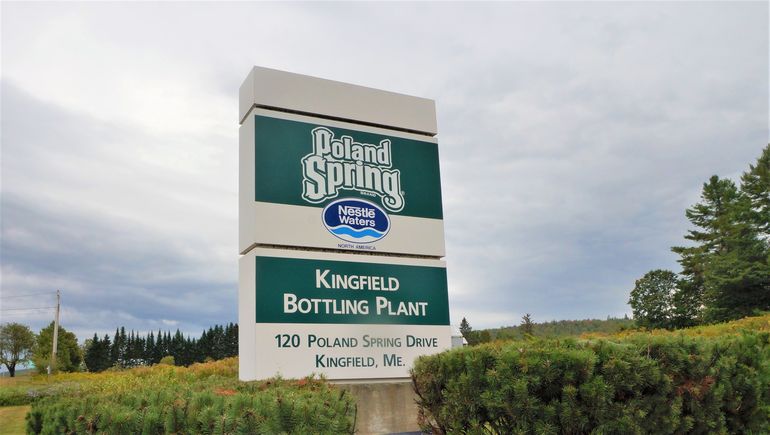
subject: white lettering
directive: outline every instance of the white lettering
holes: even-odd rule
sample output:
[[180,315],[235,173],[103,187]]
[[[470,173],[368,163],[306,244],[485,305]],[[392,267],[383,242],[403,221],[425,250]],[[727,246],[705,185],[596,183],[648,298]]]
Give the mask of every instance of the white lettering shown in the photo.
[[[302,197],[309,202],[318,203],[337,196],[340,189],[355,190],[364,193],[376,194],[382,198],[382,203],[389,211],[400,212],[404,206],[404,198],[401,190],[400,171],[392,168],[391,141],[383,138],[378,145],[355,142],[351,136],[344,135],[336,139],[332,131],[324,127],[316,127],[312,132],[313,152],[303,157],[302,162],[304,176]],[[361,217],[374,219],[373,210],[369,210],[370,215],[364,216],[353,210],[344,210],[345,216]]]

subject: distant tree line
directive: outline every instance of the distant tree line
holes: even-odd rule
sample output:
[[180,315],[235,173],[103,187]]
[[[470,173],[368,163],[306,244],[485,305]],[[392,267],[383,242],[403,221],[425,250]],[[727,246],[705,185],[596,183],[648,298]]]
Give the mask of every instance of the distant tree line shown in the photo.
[[118,328],[111,340],[108,334],[100,339],[96,334],[84,344],[84,360],[86,368],[92,372],[99,372],[112,367],[124,368],[156,364],[166,357],[171,356],[175,365],[187,366],[193,363],[220,359],[238,355],[238,325],[230,322],[227,326],[216,325],[203,332],[199,338],[186,337],[177,329],[175,333],[159,331],[142,335],[133,331],[127,333],[124,327]]
[[678,255],[682,271],[678,274],[668,270],[652,270],[638,280],[630,294],[629,303],[640,327],[676,329],[703,323],[712,323],[735,319],[770,309],[770,145],[768,145],[754,164],[742,174],[739,185],[729,179],[722,179],[715,175],[702,185],[701,201],[684,211],[693,228],[683,237],[690,242],[687,246],[676,246],[670,249]]
[[474,345],[482,343],[491,341],[491,337],[489,331],[486,330],[474,331],[470,324],[464,316],[459,328],[461,334],[466,341],[468,345]]
[[609,317],[605,320],[598,319],[568,320],[551,321],[539,323],[535,322],[530,314],[526,314],[522,319],[520,324],[515,326],[506,326],[499,328],[480,330],[474,330],[464,317],[460,326],[460,331],[470,346],[495,340],[521,340],[533,337],[562,337],[579,336],[585,333],[594,333],[613,334],[634,327],[634,320],[627,317],[621,318],[615,318]]

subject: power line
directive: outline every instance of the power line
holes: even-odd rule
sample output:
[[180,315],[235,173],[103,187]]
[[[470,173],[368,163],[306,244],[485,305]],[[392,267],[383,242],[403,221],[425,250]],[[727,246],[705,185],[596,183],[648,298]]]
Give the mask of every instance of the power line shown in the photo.
[[13,317],[27,317],[48,316],[50,312],[48,311],[28,311],[24,312],[19,311],[15,312],[4,312],[0,315],[0,319],[3,319]]
[[44,295],[55,294],[55,292],[42,292],[40,293],[35,293],[18,295],[4,296],[0,296],[0,299],[7,299],[14,298],[27,297],[40,295]]
[[53,309],[58,307],[53,306],[51,307],[45,307],[25,308],[20,308],[4,309],[0,309],[0,311],[4,312],[7,311],[13,311],[32,310],[38,310]]

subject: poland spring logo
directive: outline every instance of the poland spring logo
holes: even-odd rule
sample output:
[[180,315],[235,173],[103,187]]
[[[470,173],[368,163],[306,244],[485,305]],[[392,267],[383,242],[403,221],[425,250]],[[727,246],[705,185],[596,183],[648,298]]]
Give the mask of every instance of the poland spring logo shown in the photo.
[[349,190],[372,194],[381,198],[382,204],[388,211],[395,212],[401,211],[404,206],[404,199],[401,190],[400,171],[392,168],[391,143],[390,139],[384,139],[377,145],[355,142],[351,136],[344,135],[336,139],[332,130],[322,127],[318,127],[312,130],[313,152],[302,158],[303,174],[303,191],[302,198],[311,203],[319,203],[338,196],[341,190]]

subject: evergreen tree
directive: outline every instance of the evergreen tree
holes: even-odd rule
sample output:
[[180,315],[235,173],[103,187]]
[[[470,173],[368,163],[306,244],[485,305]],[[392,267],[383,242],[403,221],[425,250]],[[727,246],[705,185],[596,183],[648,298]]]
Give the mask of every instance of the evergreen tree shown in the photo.
[[110,366],[115,366],[119,365],[120,361],[120,339],[119,328],[117,328],[110,348]]
[[153,358],[153,363],[158,364],[163,357],[167,355],[166,351],[164,349],[163,338],[163,334],[161,330],[159,330],[156,339],[155,347],[152,352]]
[[110,356],[112,345],[108,334],[105,334],[103,339],[101,341],[101,346],[99,356],[100,363],[98,367],[102,371],[112,367],[111,354]]
[[183,356],[185,349],[185,339],[180,330],[177,329],[173,337],[170,341],[169,354],[174,357],[176,365],[183,365],[184,360]]
[[238,355],[238,324],[230,323],[227,328],[225,333],[226,339],[226,357],[232,357]]
[[480,339],[478,331],[473,331],[471,326],[464,316],[459,327],[461,333],[466,340],[469,345],[474,345],[479,343]]
[[111,366],[110,351],[110,343],[109,336],[105,334],[104,339],[100,340],[95,332],[93,338],[84,347],[84,362],[89,372],[100,372],[107,369]]
[[[126,335],[124,326],[116,329],[114,338],[116,342],[111,345],[108,334],[101,340],[95,335],[84,348],[88,362],[87,366],[90,371],[99,371],[114,365],[127,367],[141,365],[157,364],[164,356],[173,356],[177,365],[187,365],[197,362],[204,362],[207,358],[214,359],[221,359],[238,355],[238,326],[235,322],[224,325],[215,325],[202,332],[200,338],[195,338],[183,335],[179,329],[172,335],[169,331],[159,330],[156,335],[151,331],[145,336],[132,330]],[[103,368],[99,368],[97,353],[103,344],[104,350],[104,359],[107,365]]]
[[465,317],[463,317],[461,321],[459,329],[464,338],[468,339],[468,335],[472,332],[472,328],[471,326]]
[[520,325],[521,330],[525,337],[534,335],[534,324],[529,313],[527,313],[522,317],[522,321]]
[[137,336],[136,350],[137,358],[140,364],[145,365],[149,363],[146,356],[146,337]]
[[204,330],[198,343],[198,351],[199,355],[204,361],[208,358],[213,359],[212,344],[213,333],[212,328],[207,329],[209,330]]
[[682,274],[684,278],[680,284],[681,298],[690,302],[694,306],[700,307],[711,305],[706,298],[714,294],[713,288],[710,295],[706,295],[706,270],[714,257],[726,251],[732,228],[736,221],[740,198],[738,190],[733,182],[727,179],[722,180],[716,175],[704,184],[701,196],[702,201],[687,209],[685,213],[688,219],[697,228],[688,231],[684,238],[694,243],[694,246],[682,247],[673,247],[672,251],[680,255],[679,262],[682,266]]
[[213,328],[214,336],[212,342],[212,355],[213,359],[218,360],[222,359],[226,357],[226,346],[224,330],[221,325],[215,325],[214,330]]
[[154,360],[155,349],[155,340],[154,335],[152,331],[150,331],[147,338],[143,354],[143,358],[146,364],[150,365],[158,363]]
[[171,340],[171,335],[170,331],[166,331],[164,334],[163,339],[163,343],[162,348],[163,356],[173,355],[173,352]]
[[767,166],[767,149],[757,163],[742,177],[745,184],[740,192],[732,181],[713,176],[703,187],[701,202],[686,211],[687,217],[696,228],[689,231],[685,238],[693,242],[695,246],[671,248],[679,254],[685,278],[681,286],[683,297],[691,307],[704,306],[703,318],[707,321],[723,321],[748,315],[757,310],[770,309],[770,271],[766,238],[767,222]]
[[84,355],[83,359],[87,369],[91,372],[97,372],[96,368],[98,364],[98,349],[101,344],[101,342],[95,332],[93,338],[85,344],[84,349]]
[[118,362],[121,367],[125,367],[126,365],[128,344],[128,338],[125,329],[125,327],[121,327],[120,330],[119,356],[119,360]]
[[131,330],[127,337],[125,359],[125,367],[133,367],[135,359],[135,335],[133,330]]
[[750,218],[755,227],[765,240],[770,234],[770,144],[763,151],[761,156],[757,160],[756,165],[750,165],[749,170],[742,175],[741,191],[745,194],[749,201],[750,207]]

